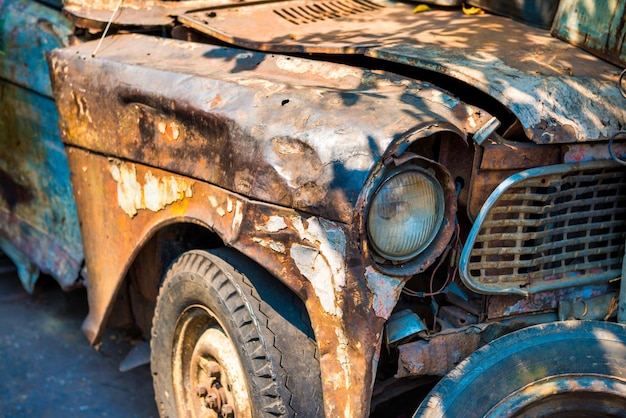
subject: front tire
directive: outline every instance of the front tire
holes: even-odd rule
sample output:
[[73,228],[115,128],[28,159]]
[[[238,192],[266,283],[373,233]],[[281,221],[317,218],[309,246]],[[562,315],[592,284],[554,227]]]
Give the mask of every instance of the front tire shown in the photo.
[[151,345],[151,360],[157,405],[162,416],[227,418],[286,417],[299,416],[314,417],[323,416],[319,362],[316,356],[316,345],[301,302],[266,272],[230,249],[209,251],[191,251],[182,255],[167,272],[157,302],[153,323]]
[[573,416],[596,417],[626,417],[626,325],[605,322],[569,321],[538,325],[509,334],[496,340],[469,356],[437,384],[415,413],[413,418],[430,417],[560,417]]

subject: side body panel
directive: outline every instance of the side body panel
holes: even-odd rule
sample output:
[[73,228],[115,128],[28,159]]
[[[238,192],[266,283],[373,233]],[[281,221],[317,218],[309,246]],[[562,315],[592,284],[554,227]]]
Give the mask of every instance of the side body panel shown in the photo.
[[552,34],[557,37],[587,50],[612,62],[617,65],[622,66],[626,65],[626,51],[624,47],[626,40],[625,26],[626,22],[626,3],[622,0],[604,1],[560,0],[559,7],[552,29]]
[[0,5],[0,248],[9,255],[19,267],[20,277],[26,289],[32,291],[39,270],[50,274],[58,280],[62,287],[71,287],[77,279],[83,258],[82,243],[70,180],[68,164],[58,130],[58,119],[52,95],[44,53],[52,48],[66,46],[70,41],[72,30],[59,11],[36,3],[19,0],[1,0]]

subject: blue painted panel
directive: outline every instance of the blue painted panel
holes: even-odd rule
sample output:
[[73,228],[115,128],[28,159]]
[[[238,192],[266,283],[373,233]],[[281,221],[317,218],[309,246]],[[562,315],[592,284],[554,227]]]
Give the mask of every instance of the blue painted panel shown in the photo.
[[73,30],[71,25],[58,10],[42,5],[31,0],[0,0],[0,78],[30,89],[47,96],[52,97],[47,65],[45,58],[45,52],[58,47],[67,46],[73,37]]
[[552,29],[552,35],[585,49],[617,65],[626,66],[626,49],[623,48],[626,41],[626,0],[561,0]]
[[[82,242],[70,180],[69,167],[59,132],[56,108],[53,101],[45,56],[45,51],[65,45],[71,32],[70,27],[59,11],[27,0],[0,0],[0,231],[5,252],[22,253],[40,269],[56,278],[63,287],[71,287],[77,279],[83,258]],[[24,287],[31,291],[35,278],[21,276]]]

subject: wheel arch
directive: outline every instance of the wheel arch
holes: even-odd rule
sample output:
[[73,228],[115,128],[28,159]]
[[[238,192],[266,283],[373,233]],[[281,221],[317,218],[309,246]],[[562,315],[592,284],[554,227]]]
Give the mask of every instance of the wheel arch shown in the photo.
[[119,279],[118,289],[114,297],[109,303],[112,307],[110,315],[104,318],[101,327],[113,327],[129,325],[133,325],[141,330],[143,337],[149,337],[152,318],[160,285],[169,266],[184,252],[193,249],[203,248],[208,249],[221,247],[225,245],[222,237],[207,225],[194,219],[170,219],[153,226],[130,256]]
[[[110,307],[110,314],[104,317],[100,325],[101,330],[108,326],[134,325],[139,329],[144,337],[149,338],[156,301],[163,278],[167,270],[181,255],[190,250],[202,249],[216,250],[228,257],[228,261],[239,271],[249,276],[253,272],[262,271],[266,281],[271,281],[282,287],[293,296],[292,301],[284,301],[285,305],[298,303],[304,305],[301,296],[296,293],[263,267],[258,261],[251,258],[232,246],[227,245],[222,235],[203,222],[189,217],[184,219],[170,219],[155,224],[144,237],[128,259],[123,273],[118,279],[119,284],[115,294],[108,303]],[[307,309],[302,309],[306,317],[302,319],[310,325],[310,319]],[[309,338],[316,340],[311,328]],[[258,289],[261,293],[265,289]]]

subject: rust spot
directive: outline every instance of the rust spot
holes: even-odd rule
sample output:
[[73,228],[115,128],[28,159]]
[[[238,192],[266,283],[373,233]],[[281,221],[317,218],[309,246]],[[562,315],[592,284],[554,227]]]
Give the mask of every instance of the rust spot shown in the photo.
[[157,128],[160,134],[164,137],[166,141],[171,142],[177,141],[181,138],[182,134],[180,125],[175,122],[169,122],[159,121],[157,124]]
[[218,93],[212,101],[211,100],[210,107],[215,107],[219,106],[222,102],[222,99],[220,95]]

